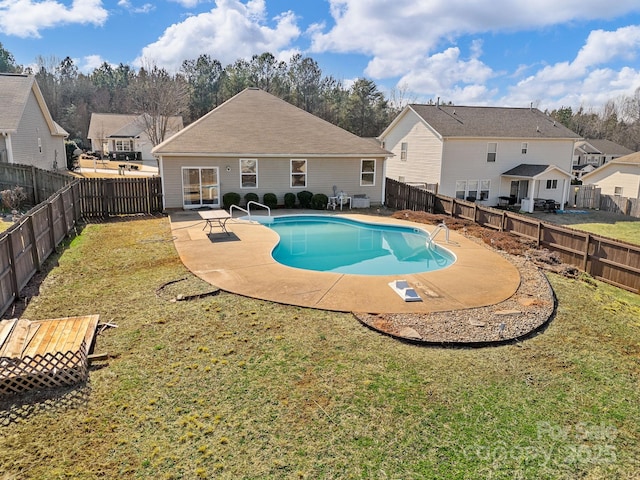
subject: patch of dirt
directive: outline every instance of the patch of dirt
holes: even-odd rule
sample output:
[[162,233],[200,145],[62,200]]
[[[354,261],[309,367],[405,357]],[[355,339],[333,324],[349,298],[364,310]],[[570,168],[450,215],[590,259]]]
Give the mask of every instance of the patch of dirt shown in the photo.
[[522,339],[542,329],[554,315],[556,304],[555,295],[543,271],[547,270],[573,278],[579,277],[580,273],[576,268],[562,263],[558,255],[547,250],[537,250],[534,243],[505,232],[500,232],[479,226],[472,222],[443,215],[409,211],[398,211],[391,217],[432,225],[444,222],[450,230],[454,230],[475,241],[485,243],[516,266],[520,274],[521,282],[515,294],[503,302],[485,307],[424,314],[354,314],[359,321],[377,331],[412,342],[443,345],[472,345],[479,346],[509,342]]

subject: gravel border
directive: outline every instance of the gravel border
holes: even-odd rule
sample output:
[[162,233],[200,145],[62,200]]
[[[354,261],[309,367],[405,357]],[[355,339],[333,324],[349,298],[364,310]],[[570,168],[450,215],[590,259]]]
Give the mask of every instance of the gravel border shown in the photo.
[[[480,347],[511,343],[527,338],[542,330],[554,317],[557,305],[557,300],[551,286],[543,272],[533,261],[530,255],[519,256],[496,251],[515,265],[521,275],[521,282],[515,294],[507,300],[494,305],[476,308],[424,314],[368,314],[354,313],[355,317],[364,325],[374,330],[398,339],[419,344],[438,346],[465,346]],[[426,300],[425,292],[420,292]]]

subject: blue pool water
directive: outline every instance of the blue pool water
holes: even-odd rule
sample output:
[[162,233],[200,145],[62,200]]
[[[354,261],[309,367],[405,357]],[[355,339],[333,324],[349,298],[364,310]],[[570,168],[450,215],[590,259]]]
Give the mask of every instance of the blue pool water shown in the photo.
[[333,216],[311,215],[295,215],[291,216],[272,217],[262,222],[279,234],[280,241],[271,253],[276,262],[292,267],[311,270],[350,274],[371,275],[393,275],[414,273],[437,270],[447,267],[455,262],[455,255],[447,250],[437,246],[427,249],[427,234],[422,230],[405,226],[371,224]]

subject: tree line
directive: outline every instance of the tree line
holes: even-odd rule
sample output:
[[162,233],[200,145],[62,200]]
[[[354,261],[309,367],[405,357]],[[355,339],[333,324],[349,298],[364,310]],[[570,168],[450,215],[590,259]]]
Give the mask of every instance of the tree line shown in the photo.
[[[121,62],[117,67],[105,62],[88,74],[81,73],[70,56],[62,60],[37,58],[35,69],[16,65],[11,54],[0,46],[0,72],[30,73],[34,74],[53,117],[71,136],[85,144],[91,113],[147,114],[152,118],[181,115],[186,126],[248,87],[257,87],[359,136],[372,137],[379,135],[398,112],[372,80],[359,78],[348,87],[340,80],[323,74],[317,62],[311,58],[296,54],[287,62],[277,60],[272,53],[255,54],[250,60],[240,59],[224,67],[219,61],[206,54],[183,62],[178,72],[174,74],[152,63],[135,70]],[[163,139],[159,138],[151,140],[157,143]]]
[[[135,70],[121,62],[117,67],[105,62],[88,74],[81,73],[70,57],[60,60],[37,57],[35,68],[18,66],[13,57],[0,43],[0,72],[31,73],[35,75],[53,117],[75,139],[82,141],[85,145],[91,113],[147,114],[153,119],[181,114],[186,126],[248,87],[257,87],[359,136],[372,137],[378,136],[409,101],[404,90],[394,90],[386,97],[372,80],[360,77],[347,87],[342,80],[324,74],[315,59],[298,54],[293,55],[288,62],[277,60],[273,54],[267,52],[226,65],[206,54],[183,62],[178,72],[172,73],[152,63]],[[585,138],[608,139],[636,151],[640,150],[640,86],[632,96],[611,100],[598,112],[581,108],[574,112],[570,106],[544,112]],[[163,138],[162,125],[154,127],[157,137],[151,141],[158,144]]]

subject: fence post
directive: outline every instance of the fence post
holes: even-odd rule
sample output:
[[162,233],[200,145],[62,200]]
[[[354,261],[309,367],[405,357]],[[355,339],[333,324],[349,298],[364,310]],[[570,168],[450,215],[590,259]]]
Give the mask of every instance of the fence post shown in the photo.
[[35,166],[31,166],[32,183],[32,187],[34,192],[34,205],[38,205],[40,202],[40,196],[38,190],[37,180],[36,173],[36,168]]
[[587,232],[585,239],[585,251],[583,261],[583,266],[582,270],[587,273],[587,268],[589,253],[589,248],[591,237],[592,236],[588,233]]
[[13,291],[13,295],[14,301],[18,298],[19,294],[18,282],[17,278],[16,261],[13,245],[13,240],[12,240],[15,230],[8,232],[7,236],[8,244],[8,251],[10,262],[10,278],[11,286]]
[[537,236],[536,247],[539,248],[541,243],[542,224],[542,222],[538,221],[537,226]]
[[26,223],[28,223],[27,227],[30,235],[32,239],[32,256],[34,264],[36,265],[37,271],[40,271],[42,263],[41,263],[37,246],[36,239],[35,229],[33,220],[33,216],[29,216]]

